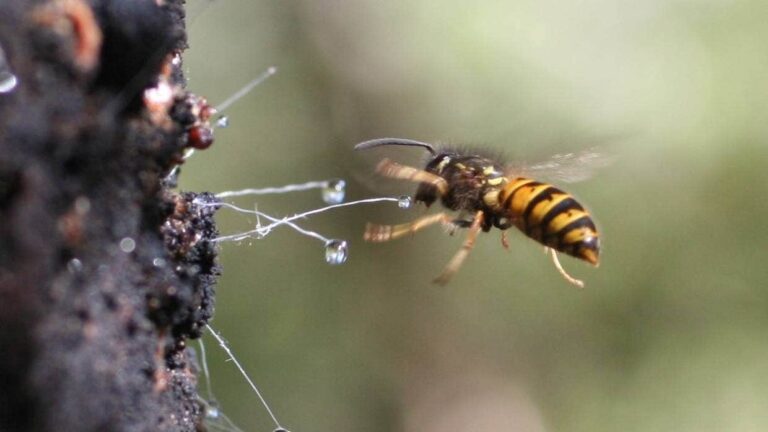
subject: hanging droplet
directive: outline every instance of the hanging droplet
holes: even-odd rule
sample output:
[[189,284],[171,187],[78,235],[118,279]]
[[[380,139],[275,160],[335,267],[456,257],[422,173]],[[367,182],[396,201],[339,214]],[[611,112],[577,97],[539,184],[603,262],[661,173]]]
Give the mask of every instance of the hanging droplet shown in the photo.
[[212,420],[216,420],[220,418],[221,414],[219,407],[217,402],[213,401],[208,401],[206,405],[205,414],[207,419]]
[[322,190],[322,198],[326,203],[331,204],[338,204],[344,201],[345,195],[345,188],[346,184],[344,180],[340,179],[336,179],[327,182],[325,187]]
[[12,91],[17,87],[18,81],[17,77],[12,73],[6,60],[5,55],[1,47],[0,50],[0,93],[7,93]]
[[69,272],[73,274],[78,273],[83,270],[83,266],[82,261],[77,258],[73,258],[67,262],[67,268]]
[[343,264],[347,260],[348,254],[348,245],[346,241],[342,240],[329,240],[325,245],[325,258],[327,263],[332,265],[336,265]]
[[0,70],[0,93],[6,93],[10,92],[15,89],[18,83],[17,77],[8,70],[6,69],[4,70]]
[[229,126],[229,118],[226,116],[221,116],[217,119],[216,124],[216,126],[220,128],[225,128]]
[[412,205],[412,199],[410,196],[404,195],[399,197],[397,203],[399,208],[404,209],[409,209]]

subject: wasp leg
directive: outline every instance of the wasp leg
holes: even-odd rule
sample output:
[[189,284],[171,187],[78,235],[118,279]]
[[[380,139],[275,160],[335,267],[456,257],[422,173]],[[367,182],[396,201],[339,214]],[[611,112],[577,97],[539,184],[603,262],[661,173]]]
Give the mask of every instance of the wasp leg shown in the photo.
[[407,180],[419,183],[427,183],[436,187],[441,196],[447,192],[448,186],[446,180],[439,176],[426,171],[403,165],[398,164],[386,158],[376,166],[376,172],[384,176],[398,179]]
[[458,229],[463,228],[471,228],[474,219],[465,220],[465,214],[461,214],[456,218],[451,221],[450,220],[450,224],[446,224],[446,229],[447,233],[451,236],[455,235]]
[[441,274],[432,281],[442,286],[446,284],[458,270],[474,246],[476,238],[481,229],[483,218],[483,211],[478,211],[469,229],[466,239],[461,248],[453,257],[446,266]]
[[419,218],[412,222],[398,225],[387,225],[367,224],[364,236],[364,240],[374,242],[383,242],[399,238],[405,235],[414,233],[422,229],[439,222],[446,224],[453,224],[452,220],[445,212],[432,215],[427,215]]
[[584,282],[569,275],[564,269],[560,263],[557,254],[555,250],[551,248],[547,248],[547,252],[551,254],[554,264],[557,269],[560,273],[567,281],[576,286],[580,288],[584,288]]
[[506,230],[502,230],[501,233],[501,243],[503,247],[507,250],[509,250],[509,244],[507,236],[507,232]]

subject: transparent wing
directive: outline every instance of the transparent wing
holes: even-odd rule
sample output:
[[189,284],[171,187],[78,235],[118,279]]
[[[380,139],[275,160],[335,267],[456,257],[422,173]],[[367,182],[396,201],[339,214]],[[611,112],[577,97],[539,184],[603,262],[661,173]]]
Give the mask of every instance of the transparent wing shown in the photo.
[[601,151],[596,146],[579,152],[557,154],[545,161],[534,163],[512,163],[507,166],[506,171],[507,176],[523,176],[556,182],[573,183],[583,181],[592,177],[598,170],[611,164],[615,158]]
[[422,169],[425,165],[423,151],[408,151],[401,148],[384,147],[371,149],[361,152],[356,152],[351,161],[348,175],[357,183],[361,185],[370,192],[380,195],[392,196],[411,195],[415,193],[417,185],[415,183],[391,179],[376,173],[375,168],[379,162],[385,158],[394,160],[401,164]]

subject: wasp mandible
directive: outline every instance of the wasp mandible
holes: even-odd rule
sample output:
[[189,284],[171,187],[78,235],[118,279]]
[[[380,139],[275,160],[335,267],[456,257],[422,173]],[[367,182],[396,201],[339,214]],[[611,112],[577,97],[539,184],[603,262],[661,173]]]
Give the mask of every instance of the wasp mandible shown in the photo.
[[394,225],[367,224],[363,239],[373,242],[383,242],[406,236],[438,222],[452,228],[468,228],[467,236],[461,248],[452,258],[434,282],[442,285],[448,282],[458,270],[474,246],[478,233],[495,227],[501,230],[503,247],[509,248],[505,230],[514,226],[527,236],[543,245],[560,274],[570,283],[583,288],[584,283],[568,274],[559,262],[557,252],[561,252],[597,266],[599,262],[600,244],[598,231],[590,214],[572,195],[549,184],[534,180],[528,173],[560,171],[562,180],[576,181],[584,178],[577,168],[579,163],[597,159],[595,153],[559,156],[544,164],[531,166],[526,170],[517,170],[498,161],[493,157],[481,155],[476,152],[446,148],[438,149],[430,143],[398,138],[380,138],[356,144],[355,151],[384,146],[408,146],[425,148],[431,155],[424,169],[419,169],[384,159],[377,165],[376,172],[384,176],[420,183],[413,200],[424,204],[428,207],[439,199],[446,209],[460,212],[457,218],[444,212],[423,216],[409,223]]

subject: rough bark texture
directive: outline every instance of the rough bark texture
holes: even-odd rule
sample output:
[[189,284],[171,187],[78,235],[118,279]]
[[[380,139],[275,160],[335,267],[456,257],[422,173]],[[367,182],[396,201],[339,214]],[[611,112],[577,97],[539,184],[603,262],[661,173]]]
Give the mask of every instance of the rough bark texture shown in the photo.
[[201,429],[203,409],[197,397],[195,361],[185,341],[198,335],[213,311],[213,285],[219,272],[214,245],[209,240],[217,234],[212,218],[211,195],[171,192],[165,179],[188,145],[199,144],[200,132],[210,133],[206,103],[183,90],[177,54],[185,47],[182,0],[90,0],[18,1],[0,0],[0,42],[9,66],[20,82],[14,90],[0,95],[0,430],[39,431],[152,431]]

